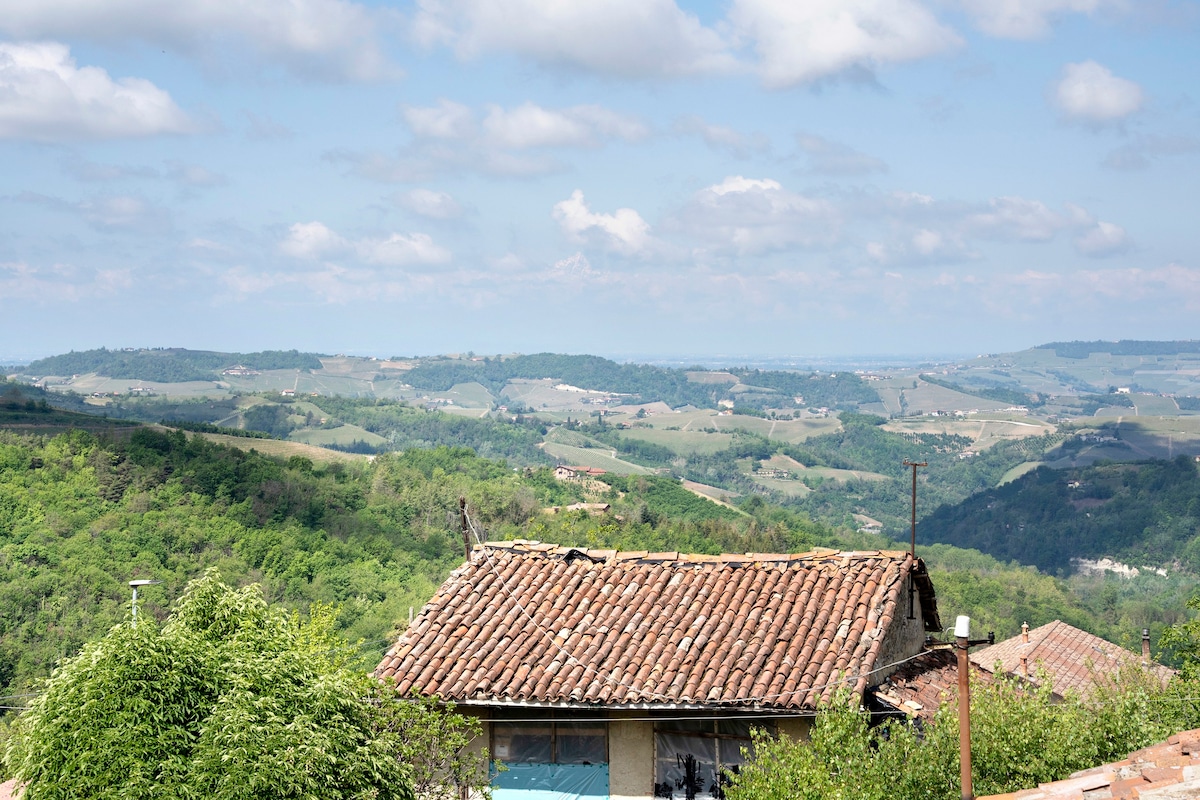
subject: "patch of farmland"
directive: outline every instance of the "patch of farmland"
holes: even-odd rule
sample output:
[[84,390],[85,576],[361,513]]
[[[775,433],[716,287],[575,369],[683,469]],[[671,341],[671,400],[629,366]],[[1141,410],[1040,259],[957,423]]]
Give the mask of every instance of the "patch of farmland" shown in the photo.
[[1200,455],[1200,417],[1191,416],[1187,417],[1139,417],[1120,421],[1116,427],[1121,441],[1132,449],[1135,458],[1173,458],[1181,454]]
[[613,456],[611,450],[607,451],[589,448],[584,448],[553,442],[548,442],[543,445],[543,451],[552,457],[572,466],[581,466],[598,468],[617,474],[651,474],[655,471],[622,460]]
[[702,384],[736,384],[740,380],[735,376],[725,371],[688,371],[686,375],[688,382]]
[[1002,476],[997,485],[1003,485],[1019,478],[1027,473],[1033,471],[1046,462],[1038,461],[1031,461],[1022,463],[1010,469]]
[[923,381],[918,381],[917,388],[903,389],[902,394],[906,414],[926,414],[936,411],[968,411],[972,410],[989,411],[1007,408],[1009,404],[980,398]]
[[621,431],[620,435],[624,438],[634,439],[666,447],[680,455],[711,455],[728,448],[733,442],[733,435],[726,433],[709,433],[699,430],[682,430],[660,429],[641,426]]
[[980,414],[963,417],[930,417],[906,418],[891,420],[882,426],[886,430],[898,433],[959,435],[973,439],[975,449],[982,450],[1003,441],[1039,436],[1055,432],[1056,427],[1037,418],[997,413]]
[[140,388],[148,390],[156,396],[189,397],[227,397],[230,393],[227,387],[215,381],[195,381],[176,383],[161,383],[125,378],[111,378],[90,373],[74,378],[64,378],[61,384],[46,385],[49,390],[54,391],[70,390],[80,394],[87,395],[97,392],[110,395],[116,393],[124,397],[129,395],[131,389]]
[[1158,416],[1163,417],[1179,415],[1180,411],[1174,398],[1170,397],[1155,395],[1136,394],[1131,396],[1135,406],[1137,416]]
[[386,438],[355,425],[349,424],[344,424],[338,427],[329,429],[312,428],[293,431],[288,439],[313,445],[322,446],[336,445],[341,446],[348,446],[357,441],[361,441],[373,446],[383,445],[389,442]]
[[467,408],[481,408],[490,409],[493,405],[494,399],[491,393],[482,385],[476,382],[455,384],[449,391],[430,395],[434,397],[453,400],[455,404]]
[[790,443],[800,443],[813,436],[835,432],[841,429],[841,422],[835,417],[817,417],[789,420],[774,420],[742,415],[733,415],[721,417],[714,417],[713,427],[722,432],[741,430],[758,434],[774,440]]
[[266,455],[287,459],[293,456],[307,457],[315,463],[346,462],[357,462],[369,460],[368,456],[332,450],[296,441],[250,438],[208,433],[187,434],[201,437],[210,441],[248,452],[253,450]]
[[725,507],[746,514],[728,501],[741,496],[737,493],[689,480],[682,480],[681,485],[686,489],[699,496]]

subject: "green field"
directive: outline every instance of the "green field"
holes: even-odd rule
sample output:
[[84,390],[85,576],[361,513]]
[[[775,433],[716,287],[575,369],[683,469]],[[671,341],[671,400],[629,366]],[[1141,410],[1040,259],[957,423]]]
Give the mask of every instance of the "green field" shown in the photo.
[[547,442],[542,449],[552,457],[572,466],[596,467],[617,474],[651,474],[655,471],[614,457],[613,451],[579,447],[553,442]]
[[967,416],[903,418],[889,421],[883,427],[887,430],[899,433],[929,433],[965,436],[972,439],[977,450],[982,450],[999,442],[1052,433],[1056,430],[1054,426],[1037,418],[992,412]]
[[815,417],[793,420],[774,420],[742,415],[721,415],[711,410],[695,410],[650,418],[645,421],[654,429],[678,428],[683,432],[705,432],[708,428],[717,433],[730,434],[735,431],[745,431],[758,434],[775,440],[790,443],[799,443],[811,437],[838,430],[842,424],[834,417]]
[[349,446],[357,440],[373,446],[385,444],[389,441],[383,437],[355,425],[344,424],[338,427],[329,429],[315,428],[294,431],[290,434],[289,439],[307,444],[321,446],[337,445],[342,446]]
[[733,434],[721,433],[707,433],[695,430],[682,430],[660,429],[639,426],[619,432],[623,438],[635,439],[667,447],[679,455],[711,455],[727,448],[733,441]]

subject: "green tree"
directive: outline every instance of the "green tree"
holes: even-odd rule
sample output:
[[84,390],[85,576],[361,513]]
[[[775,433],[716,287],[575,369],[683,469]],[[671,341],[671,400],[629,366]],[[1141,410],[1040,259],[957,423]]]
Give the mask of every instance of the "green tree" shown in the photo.
[[328,607],[315,607],[307,620],[266,604],[257,585],[235,591],[211,571],[189,585],[167,622],[160,628],[149,614],[115,627],[58,668],[16,724],[4,756],[11,772],[25,784],[28,800],[68,798],[216,798],[277,798],[413,800],[409,769],[398,759],[399,736],[380,724],[379,707],[366,701],[380,686],[352,661],[353,649],[332,634],[333,615]]

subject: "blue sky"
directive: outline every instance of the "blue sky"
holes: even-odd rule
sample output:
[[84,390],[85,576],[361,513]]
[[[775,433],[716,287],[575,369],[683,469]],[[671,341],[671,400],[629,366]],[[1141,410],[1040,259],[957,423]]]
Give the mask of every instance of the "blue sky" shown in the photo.
[[247,350],[289,348],[386,356],[460,351],[803,355],[999,352],[1061,339],[1200,338],[1200,243],[1195,222],[1200,188],[1200,2],[1159,0],[739,0],[703,4],[661,0],[427,0],[398,4],[311,0],[216,0],[179,4],[145,0],[0,0],[0,362],[89,347],[160,346]]

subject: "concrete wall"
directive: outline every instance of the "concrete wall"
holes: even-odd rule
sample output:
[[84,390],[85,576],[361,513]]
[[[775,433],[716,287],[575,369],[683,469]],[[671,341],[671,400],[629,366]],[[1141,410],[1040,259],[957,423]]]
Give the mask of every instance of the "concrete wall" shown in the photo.
[[[615,711],[609,724],[609,742],[610,797],[616,800],[623,798],[647,798],[653,796],[654,770],[654,746],[653,723],[644,720],[645,712],[631,712]],[[642,716],[642,721],[634,720],[622,721],[622,717],[631,717]]]

